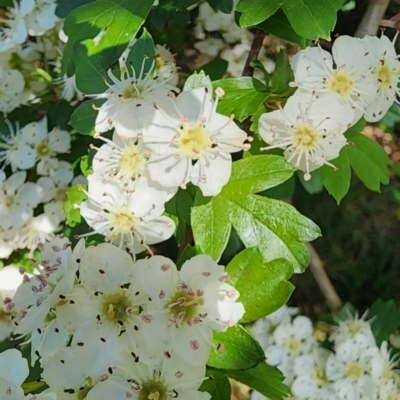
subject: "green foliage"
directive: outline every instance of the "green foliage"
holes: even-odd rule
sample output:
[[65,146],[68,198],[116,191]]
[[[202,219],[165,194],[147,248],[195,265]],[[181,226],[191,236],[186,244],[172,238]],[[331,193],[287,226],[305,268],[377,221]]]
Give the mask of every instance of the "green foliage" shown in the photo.
[[215,11],[220,11],[224,13],[230,13],[233,7],[233,0],[206,0]]
[[231,386],[229,380],[223,372],[217,370],[207,369],[206,374],[210,379],[203,382],[199,389],[200,391],[204,392],[208,392],[211,396],[211,400],[231,400]]
[[272,400],[281,400],[285,398],[289,395],[289,390],[286,385],[283,384],[284,377],[282,373],[276,368],[263,363],[252,369],[244,371],[228,371],[227,375],[232,378],[249,386],[262,394]]
[[342,149],[338,158],[330,162],[338,168],[338,171],[332,171],[332,168],[326,165],[322,167],[321,175],[322,183],[328,191],[336,200],[339,203],[347,193],[350,187],[351,171],[350,166],[367,188],[374,191],[380,191],[381,184],[388,184],[390,176],[388,166],[389,162],[389,158],[384,150],[379,144],[360,133],[365,124],[365,120],[361,119],[358,123],[348,130],[345,134],[350,144]]
[[95,133],[95,122],[97,115],[98,111],[93,107],[100,107],[102,103],[104,103],[106,99],[100,99],[98,100],[92,100],[86,101],[79,105],[79,107],[75,109],[71,116],[69,123],[78,132],[83,135],[89,135],[93,136]]
[[85,185],[78,184],[73,186],[69,189],[68,189],[66,193],[67,199],[64,204],[64,212],[66,215],[66,224],[72,227],[74,227],[81,222],[82,219],[79,210],[76,206],[87,199],[87,194],[81,189],[85,189]]
[[218,112],[228,116],[234,113],[237,120],[242,121],[257,111],[261,104],[262,104],[268,99],[268,94],[259,92],[254,85],[253,79],[250,77],[243,77],[239,78],[233,78],[218,80],[213,82],[214,89],[220,87],[225,91],[225,95],[220,100],[218,106]]
[[372,331],[376,340],[378,346],[380,346],[383,341],[387,341],[390,335],[396,332],[400,327],[400,309],[393,300],[385,301],[378,299],[372,305],[368,312],[367,319],[373,318],[371,326]]
[[212,83],[209,76],[205,74],[206,73],[202,70],[199,72],[195,72],[191,75],[188,78],[185,82],[183,89],[183,91],[187,91],[202,87],[204,87],[208,88],[208,90],[212,92]]
[[272,16],[283,4],[283,0],[262,0],[258,1],[248,0],[240,0],[236,8],[240,12],[242,13],[239,20],[240,26],[244,28],[247,27],[254,26]]
[[234,163],[231,178],[220,194],[210,199],[205,198],[200,195],[196,196],[191,215],[194,238],[196,243],[204,253],[209,255],[216,260],[220,258],[229,238],[232,225],[246,247],[257,247],[267,262],[277,258],[284,258],[290,261],[297,272],[302,270],[308,265],[309,255],[306,246],[301,242],[314,240],[320,233],[318,228],[313,222],[302,216],[290,205],[280,201],[266,198],[254,194],[275,186],[285,181],[293,175],[293,166],[280,157],[271,155],[249,157]]
[[276,65],[274,71],[271,75],[270,82],[270,89],[272,93],[282,95],[289,95],[293,94],[296,89],[289,87],[289,83],[294,80],[294,76],[293,71],[290,65],[288,57],[285,51],[280,50],[276,61]]
[[56,11],[55,12],[58,17],[63,18],[67,17],[68,14],[76,8],[86,4],[94,2],[96,0],[76,0],[72,1],[68,0],[58,0],[57,3]]
[[252,368],[265,360],[264,352],[259,344],[246,329],[239,325],[230,328],[225,332],[214,332],[213,343],[214,341],[214,346],[223,345],[223,350],[219,352],[216,348],[211,350],[207,365],[214,368],[228,370],[244,370]]
[[[129,0],[98,0],[74,9],[67,17],[64,24],[64,30],[69,39],[65,48],[62,66],[63,71],[71,77],[77,69],[77,86],[79,81],[82,85],[85,81],[83,77],[87,77],[93,84],[93,91],[86,91],[90,93],[97,93],[102,86],[101,78],[105,73],[106,69],[117,60],[131,40],[136,34],[144,22],[153,4],[152,0],[133,1]],[[93,72],[92,67],[96,67],[95,77],[91,76]],[[98,85],[94,86],[95,81]]]
[[287,302],[295,287],[288,280],[291,276],[293,272],[293,267],[291,263],[284,259],[276,259],[269,262],[265,262],[260,251],[256,248],[249,248],[244,250],[234,257],[227,267],[226,270],[230,277],[229,283],[233,285],[240,293],[240,300],[244,305],[246,312],[241,322],[250,322],[263,317],[275,311]]

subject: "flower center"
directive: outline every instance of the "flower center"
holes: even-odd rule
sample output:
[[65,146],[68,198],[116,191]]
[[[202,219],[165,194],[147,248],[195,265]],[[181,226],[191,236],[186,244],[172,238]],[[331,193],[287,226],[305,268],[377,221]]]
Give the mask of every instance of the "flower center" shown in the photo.
[[294,337],[293,337],[289,339],[286,344],[286,348],[289,354],[294,356],[299,354],[301,350],[302,345],[300,340]]
[[199,316],[198,306],[204,305],[204,299],[200,296],[196,296],[191,289],[187,289],[182,289],[176,292],[175,294],[166,305],[165,307],[170,309],[171,315],[174,318],[176,318],[180,321],[185,322],[189,320]]
[[133,179],[134,179],[146,163],[147,159],[139,150],[138,146],[132,144],[131,146],[125,147],[120,156],[118,162],[118,166],[121,172],[125,175],[127,175]]
[[378,66],[374,72],[377,77],[379,87],[382,89],[386,89],[390,87],[393,77],[392,71],[387,63],[383,63],[385,64]]
[[363,369],[359,363],[355,361],[348,363],[345,367],[345,374],[351,381],[355,382],[364,374],[364,370]]
[[63,187],[61,187],[56,190],[55,197],[56,200],[59,201],[65,202],[67,200],[66,191],[67,193],[67,188]]
[[50,148],[46,143],[42,143],[36,146],[36,152],[39,158],[45,157],[49,155],[50,151]]
[[392,370],[391,369],[388,365],[385,365],[385,367],[383,369],[381,377],[382,377],[382,381],[386,383],[390,381],[394,375]]
[[350,337],[353,338],[359,333],[362,331],[362,326],[355,320],[354,320],[350,322],[347,330]]
[[15,198],[14,194],[7,194],[4,199],[4,203],[7,208],[11,208],[15,203]]
[[7,323],[6,324],[11,322],[11,313],[6,312],[6,311],[1,308],[0,309],[0,322],[5,323]]
[[133,85],[127,84],[121,93],[121,97],[126,100],[132,99],[136,99],[140,97],[140,93],[137,88],[137,87]]
[[300,153],[301,151],[308,150],[314,148],[317,143],[318,139],[318,135],[312,127],[308,126],[302,126],[304,127],[299,127],[295,129],[293,139],[293,143],[296,149],[296,153]]
[[342,96],[349,96],[353,93],[354,82],[350,75],[342,71],[335,71],[333,75],[327,83],[327,87],[329,91],[337,93]]
[[139,393],[138,400],[167,400],[167,390],[166,388],[161,382],[153,380],[151,380],[142,384],[142,388]]
[[133,215],[131,211],[126,206],[122,206],[117,209],[111,212],[110,219],[113,229],[113,238],[115,239],[120,233],[125,234],[132,232],[135,226],[140,220]]
[[[114,322],[125,321],[128,315],[127,310],[130,310],[128,314],[131,314],[133,309],[131,303],[126,295],[125,290],[122,290],[115,293],[108,295],[106,295],[102,301],[102,315],[110,321]],[[134,311],[138,312],[135,307]]]
[[178,146],[187,156],[193,160],[198,160],[203,152],[211,148],[212,144],[209,133],[204,126],[200,125],[201,126],[182,126],[180,130],[178,141]]
[[325,372],[325,371],[323,367],[316,367],[314,370],[312,375],[314,380],[317,384],[318,386],[322,386],[328,383],[328,379]]

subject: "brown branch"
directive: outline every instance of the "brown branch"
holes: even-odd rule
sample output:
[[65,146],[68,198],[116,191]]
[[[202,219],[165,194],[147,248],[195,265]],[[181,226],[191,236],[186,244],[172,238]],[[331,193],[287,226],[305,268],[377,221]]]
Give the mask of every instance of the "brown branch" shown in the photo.
[[180,258],[183,252],[188,244],[192,244],[193,240],[193,232],[191,226],[186,226],[186,228],[185,237],[183,242],[180,246],[178,252],[178,259]]
[[252,76],[254,71],[254,68],[249,64],[253,61],[257,59],[259,53],[263,43],[264,38],[266,34],[265,32],[259,29],[255,29],[254,37],[251,48],[242,73],[242,76]]
[[324,268],[323,262],[313,246],[309,243],[307,243],[311,258],[309,267],[322,293],[326,300],[327,305],[331,311],[337,311],[341,309],[343,303],[331,282],[329,277]]
[[363,17],[358,27],[354,36],[357,37],[362,38],[367,35],[375,36],[378,32],[381,21],[388,7],[390,0],[370,0],[369,4]]

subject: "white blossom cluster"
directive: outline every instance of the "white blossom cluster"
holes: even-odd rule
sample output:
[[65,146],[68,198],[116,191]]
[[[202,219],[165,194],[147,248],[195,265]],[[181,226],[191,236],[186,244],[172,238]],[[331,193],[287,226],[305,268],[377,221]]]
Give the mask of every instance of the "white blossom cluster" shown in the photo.
[[[291,388],[292,400],[398,400],[400,395],[400,374],[398,368],[398,357],[392,356],[386,341],[378,347],[372,332],[370,322],[357,315],[349,316],[347,320],[338,320],[338,325],[332,327],[333,331],[329,338],[334,351],[329,350],[320,344],[326,337],[326,333],[320,330],[314,330],[311,320],[305,316],[297,315],[299,310],[285,306],[267,317],[256,322],[253,327],[253,333],[264,349],[268,364],[278,367],[283,373],[285,377],[285,383]],[[267,398],[256,392],[252,392],[251,400],[262,400]]]
[[[63,211],[63,205],[66,198],[66,191],[74,180],[74,176],[71,164],[65,161],[60,161],[56,156],[69,152],[71,141],[69,132],[58,128],[48,130],[46,117],[39,121],[30,123],[22,128],[17,124],[15,128],[9,123],[9,135],[2,134],[3,143],[0,144],[0,163],[3,168],[0,172],[0,258],[7,258],[14,250],[27,248],[33,253],[39,243],[54,237],[54,233],[65,219]],[[3,170],[7,165],[10,169],[12,174],[7,177]],[[74,182],[81,180],[79,176]]]
[[[88,200],[79,205],[80,212],[92,229],[89,234],[98,233],[121,248],[128,249],[133,255],[146,249],[150,251],[149,246],[166,240],[173,234],[175,227],[173,220],[163,215],[165,202],[172,198],[179,188],[186,189],[188,183],[198,186],[205,196],[216,196],[230,179],[232,162],[231,153],[250,148],[245,142],[248,136],[233,121],[233,116],[228,117],[216,112],[218,100],[224,94],[221,88],[216,89],[216,101],[207,88],[203,87],[185,91],[176,96],[179,90],[168,83],[174,76],[174,65],[168,66],[154,76],[155,60],[146,72],[146,58],[137,72],[134,66],[125,62],[130,49],[120,58],[121,78],[117,78],[111,69],[107,72],[111,82],[107,91],[95,97],[107,100],[99,107],[95,125],[96,137],[106,142],[100,147],[91,146],[98,151],[93,160],[93,172],[88,179]],[[112,140],[100,134],[114,128]]]
[[311,177],[310,172],[325,164],[337,168],[329,161],[338,157],[340,150],[348,143],[343,133],[363,116],[367,122],[376,122],[382,118],[396,99],[400,74],[400,64],[392,42],[383,34],[380,38],[368,36],[362,39],[353,38],[348,36],[341,36],[335,40],[332,49],[332,55],[320,47],[310,47],[300,51],[293,57],[292,64],[295,80],[291,85],[298,88],[294,95],[289,99],[283,108],[262,115],[259,120],[259,134],[270,145],[264,149],[280,148],[285,150],[284,155],[296,167],[305,172],[304,179],[308,181]]
[[0,365],[8,365],[0,370],[0,399],[72,400],[135,399],[159,400],[176,398],[190,400],[210,399],[210,394],[196,390],[205,379],[205,365],[211,352],[223,352],[223,346],[212,341],[214,331],[222,332],[235,325],[244,313],[244,306],[238,302],[239,292],[226,282],[229,278],[223,268],[206,255],[198,255],[185,262],[179,271],[171,260],[160,255],[134,262],[128,253],[112,244],[107,243],[86,247],[82,238],[73,250],[67,238],[59,236],[41,246],[42,260],[35,266],[35,275],[25,275],[13,298],[6,296],[4,300],[6,310],[12,314],[15,327],[14,334],[23,337],[30,334],[31,356],[32,366],[38,359],[43,370],[42,377],[49,387],[39,396],[24,397],[20,386],[29,373],[27,363],[17,350],[8,350],[0,354]]

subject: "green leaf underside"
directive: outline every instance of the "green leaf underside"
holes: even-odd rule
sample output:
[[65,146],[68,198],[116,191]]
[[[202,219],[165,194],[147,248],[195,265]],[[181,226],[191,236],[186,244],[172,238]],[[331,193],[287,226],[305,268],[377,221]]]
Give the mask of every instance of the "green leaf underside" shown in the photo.
[[238,12],[242,12],[239,21],[242,28],[254,26],[270,17],[272,15],[282,6],[284,0],[260,0],[256,1],[252,0],[240,0],[236,8]]
[[208,376],[212,376],[212,380],[205,380],[202,384],[199,389],[200,391],[209,393],[212,400],[231,400],[231,386],[229,381],[225,374],[221,371],[213,370],[207,370],[206,375]]
[[290,394],[288,387],[283,383],[284,377],[282,373],[276,368],[263,363],[254,368],[244,371],[228,371],[227,375],[232,378],[251,387],[265,396],[272,400],[282,400]]
[[262,104],[268,99],[268,94],[257,91],[253,83],[253,79],[250,77],[243,77],[239,78],[231,78],[219,80],[213,82],[213,88],[221,87],[225,91],[225,95],[219,100],[217,112],[228,115],[234,114],[237,120],[242,121],[257,111],[261,104]]
[[213,342],[215,347],[221,344],[223,345],[223,350],[219,352],[215,349],[211,350],[209,359],[207,365],[214,368],[228,370],[246,370],[254,367],[265,360],[264,352],[259,344],[247,330],[240,325],[229,328],[226,332],[214,332]]
[[219,195],[210,199],[205,198],[200,195],[196,197],[191,216],[193,232],[196,243],[204,253],[210,255],[215,261],[219,260],[228,240],[232,225],[246,247],[257,247],[267,262],[277,258],[284,258],[291,262],[296,272],[302,271],[308,264],[309,260],[308,250],[302,242],[313,240],[321,234],[318,227],[311,221],[297,212],[292,206],[281,201],[270,199],[254,194],[278,185],[291,177],[293,173],[293,167],[281,157],[272,155],[248,157],[233,164],[231,179]]
[[100,99],[98,100],[89,100],[84,102],[72,113],[71,118],[69,124],[81,134],[86,135],[94,135],[95,131],[95,123],[98,112],[92,106],[100,107],[102,103],[104,103],[106,99]]
[[291,263],[284,259],[276,259],[269,262],[265,262],[260,251],[256,248],[248,248],[239,253],[227,266],[226,271],[230,277],[229,283],[233,285],[240,293],[240,301],[244,305],[246,312],[241,322],[250,322],[263,317],[275,311],[286,303],[292,294],[294,287],[288,280],[291,276],[293,272],[293,267]]
[[82,219],[78,208],[75,208],[75,204],[79,204],[87,198],[86,194],[80,189],[85,187],[85,185],[78,184],[73,186],[69,189],[68,189],[66,193],[67,199],[64,205],[64,212],[66,215],[66,224],[72,227],[74,227],[81,222]]

